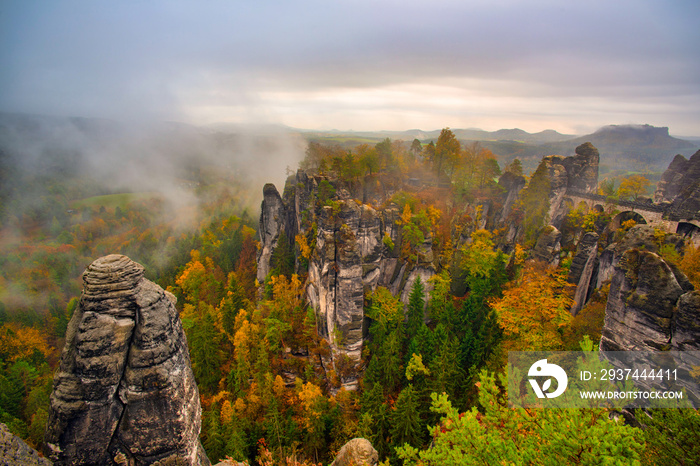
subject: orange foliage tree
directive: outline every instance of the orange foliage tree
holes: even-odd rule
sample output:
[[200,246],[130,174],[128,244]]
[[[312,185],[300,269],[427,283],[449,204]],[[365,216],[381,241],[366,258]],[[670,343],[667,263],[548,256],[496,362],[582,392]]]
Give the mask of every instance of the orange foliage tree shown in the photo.
[[569,310],[573,302],[571,295],[571,285],[567,283],[564,271],[551,269],[540,263],[531,262],[525,265],[521,278],[504,291],[502,298],[493,299],[490,304],[498,316],[499,324],[503,330],[507,349],[519,351],[530,350],[555,350],[563,348],[563,331],[572,318]]

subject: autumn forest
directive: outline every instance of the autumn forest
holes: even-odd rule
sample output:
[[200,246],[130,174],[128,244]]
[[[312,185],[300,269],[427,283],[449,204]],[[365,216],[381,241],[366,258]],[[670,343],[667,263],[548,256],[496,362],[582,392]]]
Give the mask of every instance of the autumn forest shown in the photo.
[[[53,379],[70,319],[80,299],[83,269],[97,257],[120,253],[145,266],[146,276],[176,296],[202,404],[202,443],[212,464],[227,458],[262,465],[329,465],[344,444],[357,436],[371,440],[382,465],[555,464],[693,464],[700,459],[700,418],[695,410],[669,410],[650,419],[644,427],[612,418],[605,409],[508,409],[505,373],[508,351],[547,350],[596,351],[603,327],[609,283],[594,291],[575,315],[571,313],[576,285],[568,278],[579,239],[593,231],[610,244],[620,241],[639,221],[632,215],[609,227],[617,214],[613,208],[594,210],[572,205],[561,222],[561,246],[554,265],[537,255],[549,231],[551,178],[543,164],[498,156],[481,142],[461,140],[447,127],[432,139],[360,141],[305,140],[302,160],[287,169],[287,192],[296,182],[297,169],[317,183],[294,237],[282,231],[269,260],[270,271],[262,278],[258,272],[261,241],[260,198],[264,185],[243,178],[239,167],[213,161],[189,160],[173,173],[174,184],[191,202],[174,204],[169,194],[149,189],[114,189],[102,179],[92,179],[77,167],[85,162],[72,152],[37,159],[36,165],[20,164],[8,148],[3,149],[0,170],[0,421],[36,449],[42,446]],[[350,201],[383,212],[386,232],[379,249],[407,271],[430,270],[430,277],[398,285],[362,288],[361,350],[358,359],[343,350],[351,333],[337,326],[334,335],[323,335],[321,318],[306,295],[315,261],[319,262],[323,225],[334,224],[342,242],[351,229],[344,219]],[[610,200],[640,201],[653,193],[660,171],[615,169],[601,174],[595,193]],[[700,251],[691,244],[670,248],[659,232],[660,254],[686,275],[696,288],[700,286]],[[506,197],[518,185],[516,201]]]

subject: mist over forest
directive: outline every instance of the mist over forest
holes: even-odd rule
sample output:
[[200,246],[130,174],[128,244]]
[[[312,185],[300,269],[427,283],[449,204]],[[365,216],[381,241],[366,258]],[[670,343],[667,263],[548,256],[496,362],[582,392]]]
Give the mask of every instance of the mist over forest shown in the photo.
[[[250,466],[469,466],[473,464],[621,465],[654,466],[700,464],[700,82],[698,0],[593,1],[435,0],[428,2],[295,0],[250,2],[23,0],[0,3],[0,464]],[[608,357],[617,351],[681,357],[672,372],[641,367],[625,380],[583,379],[584,370],[608,376],[624,368]],[[537,362],[512,372],[509,355],[553,351],[544,367],[577,361],[568,378],[545,376]],[[583,389],[620,396],[663,391],[672,398],[637,404],[580,397]],[[535,405],[508,403],[519,393]]]
[[[32,177],[60,177],[78,184],[73,189],[84,189],[83,195],[98,195],[125,192],[159,192],[176,208],[193,202],[194,188],[203,182],[202,178],[218,173],[250,191],[269,180],[279,184],[285,180],[285,169],[295,167],[302,158],[305,147],[303,141],[295,135],[280,128],[247,126],[224,131],[208,127],[199,127],[173,122],[143,122],[137,123],[99,119],[34,116],[0,113],[0,142],[2,146],[3,184],[5,191],[13,191],[23,181],[31,181]],[[21,197],[31,197],[31,189]]]
[[[515,424],[522,454],[543,449],[535,440],[552,434],[548,426],[571,421],[570,413],[546,413],[546,423],[501,405],[499,392],[508,351],[544,350],[597,351],[608,334],[627,339],[627,325],[644,334],[652,331],[630,319],[619,328],[603,326],[615,288],[595,275],[616,274],[602,257],[635,240],[645,252],[672,265],[689,297],[699,285],[700,229],[696,224],[698,145],[669,135],[669,128],[646,125],[612,125],[583,136],[543,132],[461,130],[373,132],[307,131],[280,126],[220,125],[198,126],[173,122],[142,122],[1,113],[0,122],[0,420],[13,433],[59,462],[96,438],[117,434],[83,425],[84,434],[56,449],[63,423],[61,389],[75,364],[58,361],[81,352],[60,350],[96,340],[108,354],[90,359],[95,366],[122,357],[123,345],[104,343],[109,324],[92,325],[84,316],[102,313],[101,298],[111,306],[133,291],[129,309],[147,298],[138,293],[152,285],[103,284],[99,281],[142,273],[163,295],[183,329],[181,335],[147,337],[189,350],[190,362],[171,372],[148,366],[157,374],[191,372],[190,388],[199,390],[196,402],[173,396],[168,400],[187,410],[201,429],[186,438],[213,462],[227,458],[263,465],[309,466],[329,463],[351,439],[360,437],[382,463],[411,465],[460,450],[466,465],[502,452],[510,443]],[[585,421],[575,435],[595,439],[590,458],[654,461],[674,455],[658,433],[665,428],[685,433],[695,417],[657,418],[647,432],[606,419],[604,407],[582,411]],[[627,205],[665,209],[666,218],[682,226],[672,232],[646,226],[645,211],[625,211]],[[450,430],[436,431],[434,426],[456,425],[455,436],[479,443],[478,449],[452,442]],[[577,456],[578,444],[556,442],[561,459]],[[159,447],[168,443],[169,434],[153,428],[148,437]],[[97,273],[97,268],[126,263],[127,272]],[[576,204],[566,196],[585,196],[599,205]],[[134,319],[140,336],[151,330]],[[521,452],[508,457],[519,463]]]

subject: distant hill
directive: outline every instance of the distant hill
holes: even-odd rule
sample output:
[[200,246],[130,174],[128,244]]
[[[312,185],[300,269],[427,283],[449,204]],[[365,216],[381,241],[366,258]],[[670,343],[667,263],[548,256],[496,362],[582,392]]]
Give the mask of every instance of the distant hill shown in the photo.
[[[531,133],[518,129],[503,129],[491,132],[478,129],[451,129],[461,142],[478,141],[496,155],[502,166],[517,158],[521,160],[526,172],[533,171],[543,156],[552,155],[573,155],[576,147],[584,142],[591,142],[601,153],[601,170],[633,169],[656,171],[664,171],[676,154],[691,155],[700,147],[700,139],[686,140],[670,136],[668,127],[656,127],[649,125],[612,125],[603,127],[591,134],[580,136],[562,134],[552,130]],[[411,141],[416,138],[425,143],[437,140],[441,130],[425,131],[414,129],[405,131],[360,132],[326,131],[300,131],[306,139],[326,143],[335,143],[347,148],[362,143],[375,143],[387,138]]]
[[[362,131],[358,132],[350,131],[311,131],[299,130],[306,139],[317,141],[334,141],[342,144],[354,141],[368,142],[373,141],[378,142],[386,138],[403,140],[409,142],[415,139],[425,142],[432,140],[437,140],[441,130],[424,131],[417,129],[402,131]],[[576,136],[563,134],[553,130],[547,130],[536,133],[530,133],[517,129],[503,129],[491,132],[478,129],[451,129],[459,140],[498,141],[509,141],[536,145],[569,140]]]
[[591,134],[579,137],[559,143],[548,144],[542,147],[563,155],[570,155],[576,146],[584,142],[590,142],[597,147],[601,155],[601,164],[606,165],[613,169],[619,168],[628,169],[632,167],[657,171],[664,171],[678,153],[688,156],[692,155],[698,148],[698,144],[670,136],[668,127],[656,127],[649,125],[612,125],[603,127]]
[[[143,173],[158,172],[169,165],[169,173],[181,179],[190,173],[193,159],[199,164],[237,166],[242,173],[270,176],[258,161],[262,157],[274,162],[274,166],[295,168],[304,151],[305,140],[333,144],[349,149],[363,143],[373,145],[386,138],[410,142],[417,138],[424,143],[437,140],[441,130],[371,131],[362,132],[344,131],[309,131],[280,126],[221,125],[197,126],[171,122],[154,123],[143,125],[98,119],[54,117],[0,113],[0,181],[13,177],[7,169],[8,157],[37,174],[84,171],[86,166],[99,166],[103,172],[126,165],[135,160],[143,167],[143,160],[156,161],[154,170],[138,170]],[[700,138],[686,140],[669,136],[669,128],[646,125],[610,125],[584,136],[568,135],[552,130],[530,133],[517,128],[489,131],[473,128],[452,130],[461,142],[478,141],[494,153],[503,167],[516,157],[521,160],[526,173],[534,170],[544,155],[573,155],[575,147],[584,142],[591,142],[601,153],[601,170],[640,170],[663,171],[678,153],[688,157],[700,148]],[[151,174],[144,181],[148,186],[153,182]],[[285,175],[280,168],[280,181]]]

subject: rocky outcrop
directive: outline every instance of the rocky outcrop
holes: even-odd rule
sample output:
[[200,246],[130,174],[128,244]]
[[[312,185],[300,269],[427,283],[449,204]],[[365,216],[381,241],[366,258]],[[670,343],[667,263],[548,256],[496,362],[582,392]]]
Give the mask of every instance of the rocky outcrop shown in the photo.
[[571,309],[571,313],[575,316],[583,307],[586,303],[593,289],[592,285],[592,281],[594,274],[597,270],[598,244],[599,235],[594,232],[587,232],[581,239],[578,245],[570,267],[567,279],[569,283],[576,285],[576,289],[574,297],[574,302]]
[[677,310],[674,321],[675,325],[672,341],[672,348],[682,351],[700,351],[700,291],[696,290],[682,294],[677,303]]
[[55,375],[45,439],[47,455],[58,465],[93,464],[107,465],[128,464],[154,464],[168,462],[190,465],[210,465],[199,440],[201,413],[198,391],[190,363],[187,343],[175,305],[175,297],[144,277],[144,268],[123,255],[109,255],[94,261],[83,274],[84,290],[69,325],[58,371]]
[[[662,257],[652,252],[638,249],[630,249],[623,253],[616,266],[612,278],[600,344],[600,351],[616,368],[645,367],[651,364],[648,358],[656,356],[644,356],[636,351],[650,352],[657,356],[655,365],[672,364],[681,373],[691,373],[698,365],[697,352],[700,347],[700,293],[694,290],[684,275],[665,262]],[[681,377],[678,381],[678,387],[686,390],[685,400],[696,407],[700,402],[700,387],[692,377]],[[653,379],[635,381],[641,388],[661,390],[669,389],[663,382]]]
[[671,215],[683,219],[700,219],[700,150],[687,160],[681,155],[677,155],[662,176],[658,184],[653,198],[656,203],[666,202],[671,204],[670,209]]
[[567,192],[595,193],[598,185],[599,157],[598,149],[588,142],[576,147],[574,156],[565,157],[557,155],[545,156],[541,163],[546,169],[547,177],[550,183],[550,208],[548,214],[551,223],[559,229],[570,207],[565,201]]
[[[659,252],[659,244],[655,238],[656,228],[646,225],[636,225],[629,230],[619,242],[610,244],[602,253],[599,258],[599,264],[596,288],[600,288],[605,283],[611,280],[616,266],[623,253],[630,249],[636,248],[647,251],[657,253]],[[680,253],[683,247],[683,239],[677,235],[669,234],[664,236],[664,244],[671,245]]]
[[686,174],[688,168],[689,162],[682,154],[677,154],[658,182],[653,197],[654,203],[671,202],[678,196],[682,188],[685,184]]
[[5,424],[0,423],[0,465],[48,466],[52,463],[47,459],[40,456],[38,452],[27,445],[23,440],[11,433]]
[[534,259],[544,262],[552,266],[557,266],[559,263],[560,243],[562,235],[558,229],[552,226],[547,226],[540,235],[534,248],[532,251],[532,255]]
[[263,187],[263,200],[261,211],[259,226],[259,233],[261,241],[261,247],[258,252],[257,261],[258,265],[257,270],[257,280],[262,283],[273,265],[271,262],[272,254],[278,243],[280,235],[285,229],[286,223],[286,211],[281,197],[274,184],[268,183]]
[[[364,314],[364,295],[380,286],[386,287],[396,296],[407,302],[411,286],[419,275],[427,291],[428,280],[435,272],[433,265],[432,238],[427,234],[424,242],[416,246],[416,263],[412,265],[399,259],[402,237],[400,213],[396,205],[390,203],[384,208],[375,208],[355,198],[344,188],[334,185],[335,181],[324,176],[312,175],[300,170],[287,181],[282,199],[272,185],[266,185],[261,209],[260,226],[261,247],[258,256],[258,280],[262,283],[272,267],[270,263],[281,231],[290,239],[300,235],[305,238],[312,249],[308,260],[307,299],[316,312],[319,334],[329,342],[334,360],[341,355],[359,363],[367,325]],[[341,376],[341,383],[350,390],[356,386],[357,374],[347,377]],[[298,250],[297,253],[297,272],[306,272]]]
[[333,463],[331,463],[331,466],[374,466],[378,464],[378,453],[374,448],[369,441],[363,438],[356,438],[351,440],[342,447]]
[[516,222],[507,222],[510,217],[514,206],[518,198],[520,191],[524,188],[527,183],[526,177],[517,175],[510,172],[505,172],[499,179],[498,184],[505,192],[506,194],[502,209],[500,211],[500,215],[497,220],[497,223],[507,228],[507,233],[502,249],[509,253],[512,248],[511,245],[515,245],[515,240],[520,231],[520,225]]
[[[360,228],[362,214],[360,206],[352,203],[343,202],[335,219],[331,207],[324,208],[318,227],[317,243],[309,265],[309,279],[307,285],[307,295],[317,314],[319,334],[328,340],[334,350],[342,353],[359,362],[363,339],[364,311],[362,246],[372,248],[373,244],[364,241]],[[370,215],[370,224],[363,224],[363,230],[372,229],[374,216]]]
[[[307,296],[316,313],[319,334],[329,342],[334,356],[345,355],[355,362],[359,362],[366,331],[366,325],[364,313],[364,295],[378,286],[386,287],[395,295],[399,295],[407,302],[407,289],[419,275],[425,284],[434,273],[432,266],[432,244],[429,237],[418,249],[419,266],[409,270],[405,261],[400,261],[394,251],[401,242],[401,233],[397,221],[400,215],[395,207],[377,210],[368,205],[360,204],[353,199],[338,199],[334,207],[324,206],[316,220],[317,227],[316,244],[309,262],[307,288]],[[346,388],[353,389],[358,379],[352,373],[348,378],[341,377],[341,381]]]
[[670,268],[658,254],[632,249],[624,253],[613,275],[606,310],[605,321],[601,341],[601,349],[606,351],[643,350],[653,351],[670,349],[672,336],[672,325],[676,304],[684,292]]
[[[611,282],[600,346],[603,351],[651,350],[683,350],[700,347],[700,327],[697,323],[700,319],[700,299],[685,275],[655,252],[659,247],[653,240],[654,231],[651,227],[639,225],[630,230],[619,244],[607,249],[606,268],[611,268],[610,278]],[[674,244],[675,235],[668,235],[670,244]]]
[[594,193],[598,187],[599,164],[600,158],[598,149],[589,142],[587,142],[575,148],[575,156],[568,158],[565,163],[567,169],[568,183],[569,188],[575,191],[579,191],[589,193]]

